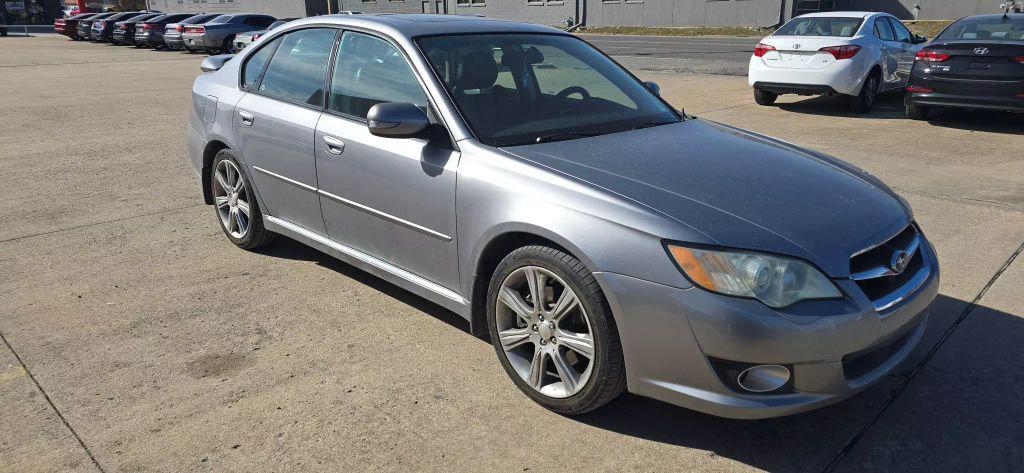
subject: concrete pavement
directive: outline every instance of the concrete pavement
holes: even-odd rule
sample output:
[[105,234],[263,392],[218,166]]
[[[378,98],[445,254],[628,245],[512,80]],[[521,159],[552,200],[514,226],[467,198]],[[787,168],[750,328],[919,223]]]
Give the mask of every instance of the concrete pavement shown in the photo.
[[1019,117],[1000,114],[946,113],[927,123],[902,119],[897,98],[888,97],[868,116],[851,115],[834,99],[783,97],[778,107],[755,106],[742,77],[642,72],[642,78],[659,82],[667,99],[688,112],[820,149],[855,163],[889,183],[910,201],[924,230],[937,246],[943,270],[942,293],[933,310],[927,335],[911,361],[879,385],[835,407],[768,421],[729,421],[628,395],[585,417],[568,419],[543,410],[521,395],[507,379],[488,344],[470,336],[462,319],[406,292],[288,240],[259,254],[236,249],[223,238],[210,208],[203,205],[183,148],[190,87],[200,56],[89,44],[39,37],[1,41],[0,72],[8,89],[0,129],[0,291],[0,330],[6,342],[0,353],[0,471],[367,470],[582,470],[821,471],[826,470],[1015,471],[1024,459],[1018,370],[1024,329],[1024,258],[1017,257],[1024,242],[1024,174]]

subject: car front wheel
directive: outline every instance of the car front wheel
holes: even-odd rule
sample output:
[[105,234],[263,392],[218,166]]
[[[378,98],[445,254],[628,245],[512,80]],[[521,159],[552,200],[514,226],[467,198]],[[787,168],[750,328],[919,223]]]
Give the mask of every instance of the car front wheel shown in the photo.
[[267,245],[273,240],[275,234],[265,229],[259,205],[252,192],[251,186],[237,161],[230,150],[224,149],[217,153],[211,166],[210,189],[219,223],[226,236],[238,247],[251,250]]
[[778,94],[768,91],[760,89],[754,88],[754,94],[755,102],[760,105],[767,106],[774,104],[778,98]]
[[580,414],[598,408],[618,396],[625,388],[626,383],[622,348],[609,305],[593,275],[578,259],[560,250],[544,246],[528,246],[513,251],[500,262],[489,283],[487,312],[490,337],[503,368],[519,389],[532,399],[550,410],[564,414]]

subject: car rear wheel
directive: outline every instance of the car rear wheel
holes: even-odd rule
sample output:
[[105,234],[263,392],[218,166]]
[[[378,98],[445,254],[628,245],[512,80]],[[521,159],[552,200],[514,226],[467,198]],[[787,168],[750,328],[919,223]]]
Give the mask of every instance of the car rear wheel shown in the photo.
[[576,258],[562,251],[547,246],[528,246],[513,251],[500,262],[490,281],[488,293],[487,314],[490,337],[503,368],[519,389],[536,402],[553,411],[565,414],[580,414],[598,408],[616,397],[625,389],[626,381],[621,343],[608,303],[591,272]]
[[234,46],[234,40],[236,36],[232,35],[225,38],[221,50],[221,54],[234,54],[238,52]]
[[260,208],[251,190],[251,186],[237,161],[230,150],[225,149],[218,152],[211,166],[210,189],[219,223],[226,236],[238,247],[250,250],[265,246],[273,240],[275,234],[264,228]]
[[873,72],[865,80],[860,92],[857,96],[850,97],[849,105],[851,110],[856,113],[866,113],[870,111],[876,100],[879,87],[879,79],[878,74]]
[[905,107],[906,116],[911,119],[916,120],[926,120],[931,110],[931,108],[927,106],[924,106],[908,104]]
[[773,105],[776,101],[778,97],[776,93],[760,89],[754,88],[754,94],[755,102],[760,105],[766,106]]

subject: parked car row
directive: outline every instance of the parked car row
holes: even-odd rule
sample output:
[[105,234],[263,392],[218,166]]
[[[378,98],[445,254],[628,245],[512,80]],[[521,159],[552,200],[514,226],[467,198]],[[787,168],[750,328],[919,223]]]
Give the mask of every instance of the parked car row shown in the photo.
[[56,32],[67,36],[73,40],[88,40],[98,42],[173,50],[184,49],[191,52],[233,53],[252,42],[254,33],[262,34],[274,24],[280,24],[286,20],[279,21],[271,15],[252,13],[228,14],[206,13],[180,13],[168,14],[152,11],[130,12],[86,13],[56,20],[54,26]]
[[749,64],[748,84],[753,87],[755,102],[770,106],[782,94],[848,96],[851,110],[864,114],[872,108],[879,93],[896,90],[904,93],[906,116],[923,121],[934,108],[986,109],[1024,112],[1024,14],[1013,13],[969,16],[952,23],[929,42],[927,37],[912,34],[894,15],[872,12],[829,12],[803,15],[793,19],[757,44]]

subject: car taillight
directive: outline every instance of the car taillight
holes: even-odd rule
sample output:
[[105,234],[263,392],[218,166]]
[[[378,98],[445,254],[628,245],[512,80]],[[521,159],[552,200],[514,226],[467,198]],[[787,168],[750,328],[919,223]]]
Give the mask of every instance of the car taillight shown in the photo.
[[174,30],[178,32],[182,32],[184,28],[183,25],[174,25]]
[[145,30],[149,30],[153,28],[153,25],[148,24],[144,23],[142,26],[142,29]]
[[1016,56],[1012,57],[1012,60],[1016,62],[1024,64],[1024,55],[1020,55],[1022,56]]
[[252,34],[251,40],[254,41],[261,37],[263,35],[261,34],[254,34],[253,36]]
[[201,26],[189,26],[185,28],[185,32],[193,33],[197,33],[201,34],[205,33],[205,27]]
[[758,43],[755,47],[753,55],[757,57],[761,57],[765,54],[770,51],[775,51],[776,49],[774,46],[762,43]]
[[905,87],[906,92],[919,93],[930,93],[934,92],[933,90],[925,87],[917,86],[910,85]]
[[823,52],[827,52],[833,55],[833,57],[837,60],[849,59],[855,56],[861,47],[857,45],[843,45],[841,46],[832,46],[820,48],[819,51]]
[[931,50],[919,50],[915,55],[915,61],[936,62],[941,62],[946,60],[951,56],[948,54],[939,52]]

